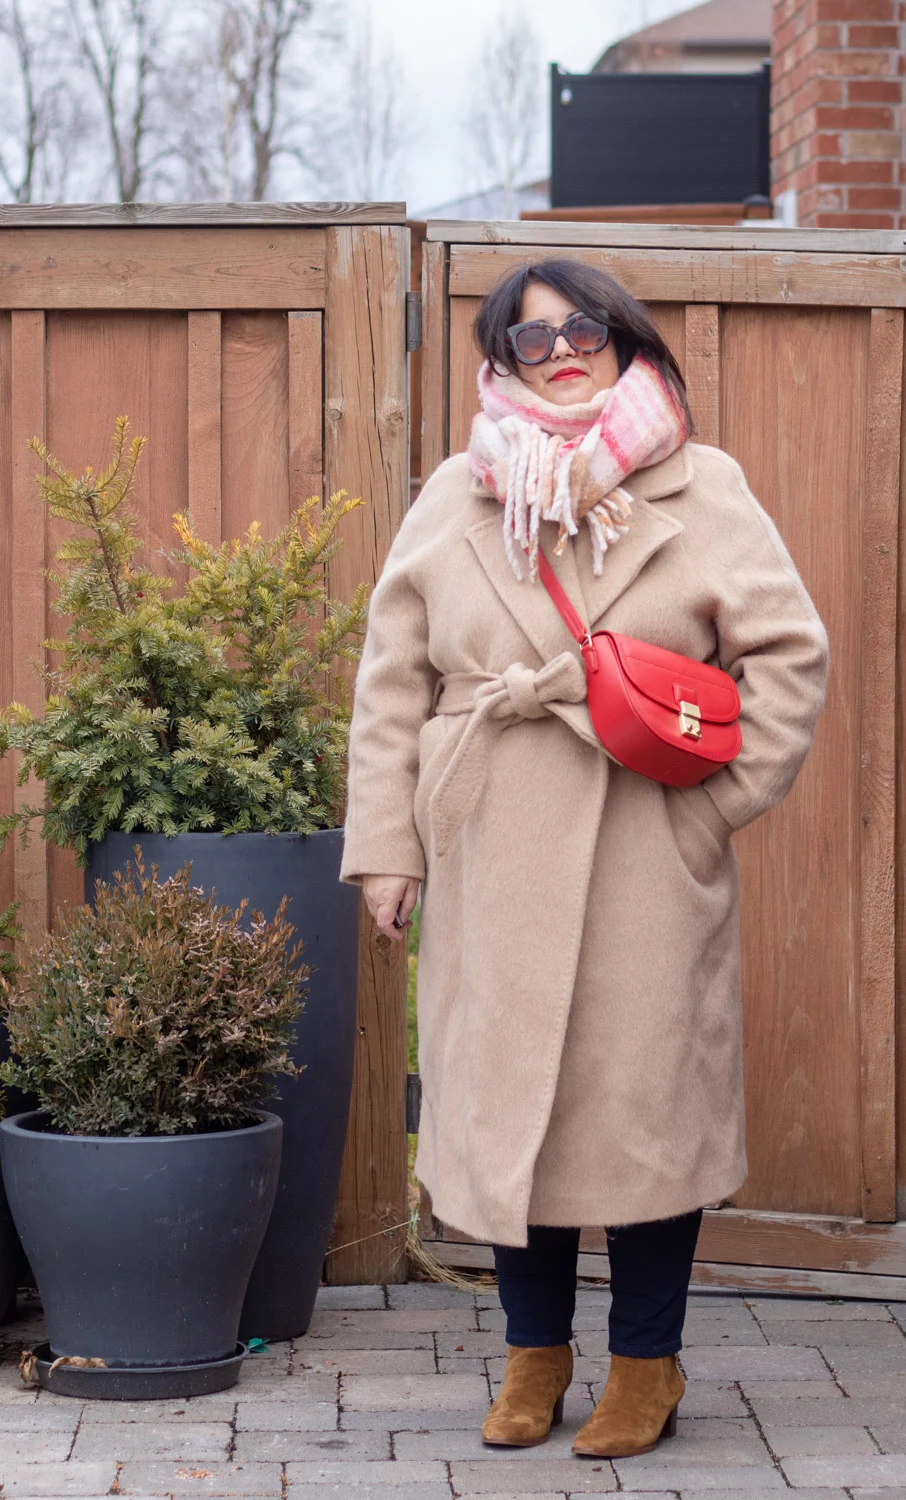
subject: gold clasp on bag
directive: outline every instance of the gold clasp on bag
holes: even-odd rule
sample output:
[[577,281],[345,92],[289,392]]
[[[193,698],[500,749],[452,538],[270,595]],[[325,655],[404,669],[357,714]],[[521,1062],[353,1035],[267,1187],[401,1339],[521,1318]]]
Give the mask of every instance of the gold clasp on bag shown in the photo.
[[679,724],[680,732],[686,736],[697,740],[701,740],[701,709],[696,705],[681,700],[679,707]]

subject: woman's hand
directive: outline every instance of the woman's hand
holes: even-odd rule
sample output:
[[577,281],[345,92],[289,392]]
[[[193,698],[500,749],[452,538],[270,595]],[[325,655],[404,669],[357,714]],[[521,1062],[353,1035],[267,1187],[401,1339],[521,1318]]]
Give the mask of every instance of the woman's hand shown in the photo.
[[[389,875],[368,875],[363,877],[362,888],[367,906],[380,932],[395,941],[402,940],[411,924],[409,919],[417,901],[420,881],[412,877]],[[394,917],[398,914],[401,926],[394,926]]]

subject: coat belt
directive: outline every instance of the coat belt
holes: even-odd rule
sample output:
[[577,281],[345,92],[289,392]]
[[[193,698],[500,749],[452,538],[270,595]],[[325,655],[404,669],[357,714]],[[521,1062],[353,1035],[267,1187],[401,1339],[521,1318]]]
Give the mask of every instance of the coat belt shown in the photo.
[[439,682],[435,708],[437,714],[467,714],[471,717],[430,799],[430,814],[435,854],[444,855],[455,833],[468,821],[486,781],[487,761],[499,733],[521,720],[549,716],[555,703],[580,703],[586,699],[586,677],[582,661],[571,652],[563,652],[536,671],[517,662],[498,675],[482,673],[450,673]]

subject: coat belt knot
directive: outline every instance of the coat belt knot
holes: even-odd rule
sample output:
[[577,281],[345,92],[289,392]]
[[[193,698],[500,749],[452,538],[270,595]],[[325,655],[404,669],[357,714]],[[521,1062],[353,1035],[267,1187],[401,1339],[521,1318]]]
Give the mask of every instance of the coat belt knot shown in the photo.
[[472,715],[430,799],[429,805],[435,855],[445,854],[455,833],[465,824],[475,807],[486,780],[487,763],[495,738],[506,728],[521,720],[548,717],[555,702],[578,703],[586,698],[586,681],[583,663],[572,652],[563,652],[536,671],[520,663],[511,664],[499,675],[480,673],[452,673],[439,683],[436,713]]

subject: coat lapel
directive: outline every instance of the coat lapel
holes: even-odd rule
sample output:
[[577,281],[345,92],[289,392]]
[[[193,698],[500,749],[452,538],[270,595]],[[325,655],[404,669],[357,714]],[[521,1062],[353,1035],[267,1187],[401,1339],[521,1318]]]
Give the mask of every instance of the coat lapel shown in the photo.
[[[592,629],[599,627],[604,615],[638,575],[647,562],[663,545],[683,530],[682,523],[650,502],[680,491],[691,480],[691,462],[685,446],[663,462],[631,475],[624,486],[633,496],[632,519],[629,531],[605,555],[602,573],[596,577],[592,571],[590,542],[584,525],[572,546],[567,546],[560,558],[553,556],[554,528],[548,524],[543,528],[543,549],[563,586]],[[474,524],[465,535],[501,599],[544,662],[568,647],[571,637],[541,583],[520,582],[514,575],[503,545],[501,508],[495,503],[493,515]]]

